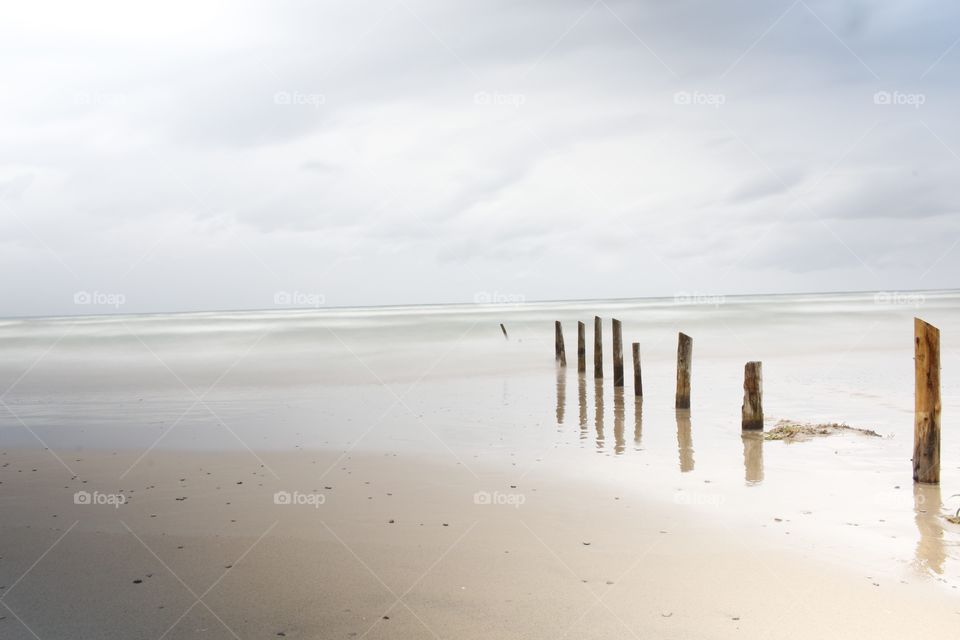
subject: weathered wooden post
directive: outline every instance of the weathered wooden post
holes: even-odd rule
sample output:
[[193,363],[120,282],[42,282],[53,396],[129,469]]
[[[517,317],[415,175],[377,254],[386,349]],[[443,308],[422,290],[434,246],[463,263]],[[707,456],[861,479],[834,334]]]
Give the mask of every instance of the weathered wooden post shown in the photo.
[[632,354],[634,378],[634,391],[636,397],[643,397],[639,346],[639,343],[635,342],[632,345]]
[[597,379],[602,379],[603,375],[602,339],[602,324],[600,316],[595,316],[594,323],[594,377]]
[[744,398],[742,408],[742,430],[763,430],[762,385],[762,363],[758,361],[746,362],[744,377]]
[[578,324],[578,373],[585,374],[586,370],[586,358],[585,335],[585,325],[582,321],[578,321],[577,326]]
[[621,322],[617,319],[612,319],[612,335],[613,357],[614,385],[615,388],[624,386],[623,360],[622,341],[622,329]]
[[565,347],[563,338],[561,322],[559,321],[555,321],[555,355],[557,363],[564,368],[566,364]]
[[939,329],[915,317],[915,418],[913,468],[913,478],[915,482],[935,484],[939,484],[940,476],[940,433],[941,423],[940,366],[940,338]]
[[500,322],[500,327],[502,331],[503,335],[506,340],[509,340],[508,334],[504,324]]
[[692,359],[692,338],[681,332],[678,339],[677,363],[676,386],[676,400],[675,407],[678,409],[690,409],[690,394]]

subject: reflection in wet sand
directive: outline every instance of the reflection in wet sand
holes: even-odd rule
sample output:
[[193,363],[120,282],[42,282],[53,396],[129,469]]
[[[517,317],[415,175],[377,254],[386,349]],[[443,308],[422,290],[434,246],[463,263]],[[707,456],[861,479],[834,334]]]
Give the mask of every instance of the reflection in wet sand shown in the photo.
[[643,397],[634,397],[634,411],[635,421],[634,436],[635,450],[641,450],[642,428],[642,419]]
[[595,379],[595,416],[596,444],[598,449],[603,449],[604,442],[603,425],[603,415],[604,411],[603,400],[603,388],[602,379]]
[[694,463],[692,439],[691,418],[691,414],[689,409],[676,409],[677,433],[681,472],[688,472],[694,470]]
[[579,418],[579,425],[581,430],[580,439],[585,440],[587,436],[587,410],[586,387],[586,379],[584,374],[580,373],[578,377]]
[[566,393],[566,369],[560,366],[557,370],[556,391],[557,398],[556,413],[556,419],[558,424],[563,425],[565,413]]
[[945,560],[947,556],[944,539],[944,532],[940,514],[942,506],[940,485],[914,484],[914,500],[915,522],[920,536],[916,548],[914,565],[919,570],[925,573],[930,572],[939,575],[943,574]]
[[762,431],[744,431],[742,434],[744,457],[745,479],[748,484],[758,484],[762,482],[764,478],[763,447],[764,441],[764,435]]
[[614,428],[615,446],[614,451],[616,455],[622,454],[625,449],[624,426],[625,415],[624,398],[624,391],[623,387],[614,387]]

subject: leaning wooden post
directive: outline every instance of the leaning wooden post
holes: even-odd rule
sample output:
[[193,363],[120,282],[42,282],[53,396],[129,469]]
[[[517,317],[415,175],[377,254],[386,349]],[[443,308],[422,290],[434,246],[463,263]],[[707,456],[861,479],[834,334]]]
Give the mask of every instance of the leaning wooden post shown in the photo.
[[602,339],[602,324],[600,316],[595,316],[594,325],[594,377],[597,379],[602,379],[603,375]]
[[679,409],[686,409],[690,408],[690,391],[692,359],[692,338],[681,332],[678,339],[676,386],[676,400],[675,407]]
[[940,338],[939,329],[915,317],[915,418],[913,468],[913,478],[915,482],[935,484],[939,484],[940,476],[940,437],[941,415],[940,374]]
[[555,354],[557,363],[562,367],[566,367],[565,347],[562,332],[561,321],[555,321]]
[[639,343],[635,342],[632,345],[632,355],[634,379],[634,389],[636,397],[643,397],[639,346]]
[[624,387],[623,359],[622,340],[622,329],[621,322],[617,319],[612,319],[612,337],[613,357],[614,387]]
[[585,335],[585,325],[582,321],[578,321],[578,373],[585,374],[586,370],[586,358]]
[[742,430],[763,430],[762,387],[762,363],[758,361],[746,362],[744,373],[744,398],[742,408]]

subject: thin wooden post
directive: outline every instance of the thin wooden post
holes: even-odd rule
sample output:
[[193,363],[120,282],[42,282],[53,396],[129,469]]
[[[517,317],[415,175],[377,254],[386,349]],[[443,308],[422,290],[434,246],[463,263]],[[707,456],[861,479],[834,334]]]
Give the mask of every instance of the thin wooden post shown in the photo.
[[763,430],[762,387],[762,363],[757,361],[746,362],[744,373],[744,398],[742,408],[742,430]]
[[643,397],[641,371],[640,358],[639,343],[635,342],[632,345],[632,355],[634,379],[634,391],[636,397]]
[[557,363],[562,367],[566,367],[565,347],[562,332],[561,321],[555,321],[555,355]]
[[585,325],[582,321],[578,321],[578,373],[585,374],[586,370],[586,358],[585,335]]
[[690,393],[692,361],[692,338],[681,332],[678,339],[676,386],[676,400],[675,407],[679,409],[690,409]]
[[622,329],[621,322],[617,319],[612,319],[612,337],[613,357],[614,387],[624,387],[623,359],[622,340]]
[[506,329],[504,324],[500,322],[500,327],[502,331],[503,335],[506,340],[510,340]]
[[915,482],[934,484],[940,484],[940,437],[941,415],[940,374],[940,334],[939,329],[915,317],[915,420],[913,466],[913,478]]
[[594,375],[595,379],[603,379],[603,374],[602,338],[602,322],[600,316],[595,316],[594,323]]

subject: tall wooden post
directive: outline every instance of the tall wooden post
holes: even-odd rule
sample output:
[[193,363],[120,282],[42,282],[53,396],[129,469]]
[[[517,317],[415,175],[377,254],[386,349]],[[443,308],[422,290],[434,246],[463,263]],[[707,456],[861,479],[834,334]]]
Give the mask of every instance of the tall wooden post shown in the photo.
[[915,317],[915,418],[913,468],[913,478],[915,482],[935,484],[940,484],[940,438],[941,416],[940,373],[940,336],[939,329]]
[[617,319],[612,319],[612,335],[613,357],[614,387],[624,387],[623,359],[622,340],[622,329],[621,322]]
[[585,335],[585,325],[582,321],[578,321],[578,348],[577,352],[578,358],[578,373],[585,374],[586,370],[586,358]]
[[561,321],[555,321],[555,355],[557,363],[562,367],[566,367],[566,361],[564,341],[563,339]]
[[757,361],[746,362],[744,376],[744,398],[742,408],[742,430],[763,430],[762,387],[762,363]]
[[676,386],[676,400],[675,407],[679,409],[690,409],[690,394],[692,359],[692,338],[681,332],[678,339],[677,363]]
[[643,397],[640,358],[639,343],[635,342],[632,345],[632,355],[634,379],[634,391],[636,397]]
[[594,323],[594,375],[595,379],[603,379],[603,374],[602,339],[602,324],[600,316],[595,316]]

